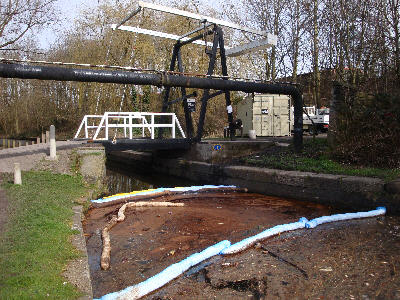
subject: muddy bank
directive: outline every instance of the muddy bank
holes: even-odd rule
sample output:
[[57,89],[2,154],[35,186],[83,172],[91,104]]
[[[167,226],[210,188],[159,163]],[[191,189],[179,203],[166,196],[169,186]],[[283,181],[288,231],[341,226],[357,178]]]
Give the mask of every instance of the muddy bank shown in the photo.
[[195,273],[190,270],[184,275],[144,299],[400,299],[400,259],[399,255],[400,247],[399,217],[380,217],[382,218],[350,221],[324,225],[312,230],[301,230],[264,241],[259,249],[253,248],[238,255],[223,257],[215,257],[204,264],[204,268]]
[[[189,195],[185,200],[181,198],[177,201],[185,203],[186,207],[162,208],[141,208],[126,210],[127,219],[122,223],[117,224],[111,231],[111,268],[107,271],[101,271],[100,266],[101,244],[100,231],[109,219],[117,210],[119,206],[100,208],[90,210],[84,223],[94,293],[94,297],[98,297],[113,291],[117,291],[133,284],[138,283],[158,273],[168,266],[219,241],[226,239],[235,242],[278,224],[296,221],[303,215],[311,218],[332,213],[332,209],[321,205],[276,198],[255,194],[231,193],[233,194],[210,194],[206,197],[194,198]],[[163,200],[173,200],[166,196]],[[297,235],[290,232],[289,236]]]
[[[400,299],[400,218],[389,216],[321,225],[314,229],[303,229],[287,233],[265,240],[258,246],[236,255],[214,257],[194,267],[178,278],[145,298],[148,299],[287,299],[295,297],[302,299],[318,298],[375,299]],[[235,242],[278,224],[296,221],[301,216],[312,218],[337,212],[331,208],[315,204],[268,197],[256,194],[215,194],[211,197],[180,199],[187,207],[161,208],[146,208],[126,210],[127,220],[115,226],[111,232],[111,267],[107,272],[100,269],[101,242],[100,230],[120,206],[90,210],[84,225],[87,242],[90,268],[95,298],[143,281],[188,256],[224,239]]]

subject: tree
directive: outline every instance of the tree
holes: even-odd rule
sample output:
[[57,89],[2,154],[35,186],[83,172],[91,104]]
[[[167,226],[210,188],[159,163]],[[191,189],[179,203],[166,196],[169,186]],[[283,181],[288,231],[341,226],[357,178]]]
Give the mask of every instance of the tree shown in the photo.
[[54,6],[55,0],[0,0],[0,49],[7,49],[8,46],[17,44],[19,42],[28,34],[34,30],[39,28],[42,26],[51,24],[52,22],[56,21],[56,16]]
[[392,58],[391,60],[393,67],[394,72],[396,77],[397,85],[400,85],[400,0],[381,0],[378,6],[381,9],[382,15],[384,19],[382,23],[384,24],[384,33],[386,38],[388,42],[388,46],[392,54]]

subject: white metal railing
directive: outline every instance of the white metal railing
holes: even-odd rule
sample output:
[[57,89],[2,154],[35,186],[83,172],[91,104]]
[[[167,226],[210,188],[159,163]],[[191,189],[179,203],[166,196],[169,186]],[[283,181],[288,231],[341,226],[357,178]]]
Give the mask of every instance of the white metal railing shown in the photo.
[[[84,135],[86,139],[92,138],[94,140],[109,140],[109,129],[113,128],[117,129],[122,128],[124,132],[124,137],[127,138],[129,133],[129,138],[133,139],[133,128],[142,128],[142,137],[145,137],[145,129],[149,132],[151,139],[154,139],[155,128],[171,128],[172,138],[176,138],[176,127],[178,127],[180,134],[185,139],[185,135],[177,117],[174,113],[159,113],[137,112],[107,112],[103,115],[85,115],[74,137],[74,140],[78,138],[83,128],[84,130]],[[170,118],[170,123],[156,123],[156,117],[163,117]],[[104,138],[99,138],[99,135],[102,129],[104,129]],[[95,132],[93,136],[89,136],[89,130],[95,129]],[[99,118],[101,122],[98,122]],[[121,120],[124,122],[121,124]]]

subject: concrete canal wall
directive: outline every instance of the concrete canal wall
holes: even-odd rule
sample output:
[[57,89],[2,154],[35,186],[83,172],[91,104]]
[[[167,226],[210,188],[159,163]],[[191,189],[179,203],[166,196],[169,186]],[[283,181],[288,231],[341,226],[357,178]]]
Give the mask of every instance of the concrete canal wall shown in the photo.
[[126,167],[148,172],[155,172],[180,177],[202,183],[223,184],[232,184],[250,189],[248,191],[269,195],[309,201],[350,209],[370,209],[379,206],[387,206],[389,214],[400,214],[400,182],[396,181],[387,184],[382,179],[341,175],[321,174],[306,172],[288,171],[244,166],[226,165],[185,159],[165,158],[156,157],[147,152],[123,151],[125,152],[111,152],[107,154],[108,161],[122,164]]

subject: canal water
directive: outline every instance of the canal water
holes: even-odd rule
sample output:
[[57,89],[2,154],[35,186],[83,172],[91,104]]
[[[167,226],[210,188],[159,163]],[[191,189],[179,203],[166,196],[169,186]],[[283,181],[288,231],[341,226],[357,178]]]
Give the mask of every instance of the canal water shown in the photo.
[[206,183],[204,183],[191,181],[166,175],[154,174],[146,174],[140,173],[136,170],[129,169],[127,168],[123,168],[119,165],[107,164],[106,173],[106,179],[108,190],[108,195],[111,195],[119,193],[124,193],[134,191],[157,188],[164,187],[177,187],[197,185],[202,185]]

